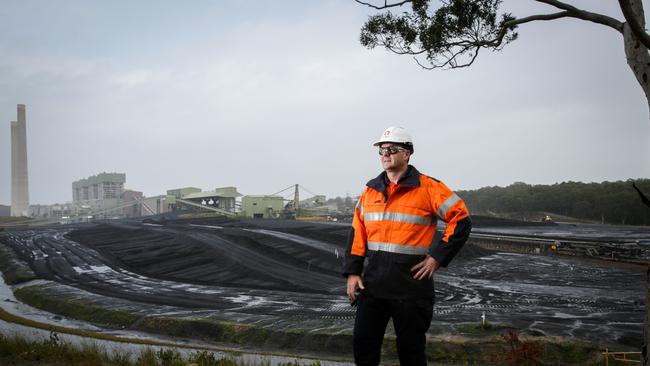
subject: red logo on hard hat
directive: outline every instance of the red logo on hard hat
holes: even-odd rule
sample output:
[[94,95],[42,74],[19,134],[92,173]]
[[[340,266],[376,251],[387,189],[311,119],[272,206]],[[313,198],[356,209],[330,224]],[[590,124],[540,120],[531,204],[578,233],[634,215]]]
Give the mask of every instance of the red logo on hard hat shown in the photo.
[[391,132],[390,130],[386,130],[384,133],[384,136],[388,136],[392,133]]

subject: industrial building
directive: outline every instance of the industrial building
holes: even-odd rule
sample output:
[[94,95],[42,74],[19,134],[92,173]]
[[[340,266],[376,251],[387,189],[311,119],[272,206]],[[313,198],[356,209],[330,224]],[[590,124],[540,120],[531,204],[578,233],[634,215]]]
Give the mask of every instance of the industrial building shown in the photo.
[[201,192],[201,188],[191,187],[185,187],[183,188],[179,188],[175,189],[167,190],[167,195],[169,196],[173,196],[176,198],[181,199],[185,196],[189,195],[189,194]]
[[101,210],[117,206],[122,202],[122,196],[124,192],[124,184],[126,180],[125,174],[121,173],[101,173],[94,176],[76,181],[72,183],[73,203],[77,205],[88,206],[92,211]]
[[166,212],[185,209],[214,211],[224,214],[235,214],[237,210],[236,198],[241,196],[234,187],[224,187],[209,191],[203,192],[197,187],[187,187],[167,190],[167,195],[161,195],[150,197],[144,197],[143,192],[132,190],[126,190],[124,186],[126,178],[124,173],[102,173],[91,177],[73,182],[73,204],[78,207],[88,208],[88,216],[95,218],[135,217],[161,214]]
[[284,208],[284,200],[282,196],[272,195],[248,195],[243,197],[242,198],[242,210],[241,214],[244,216],[254,218],[275,218],[279,217],[280,213]]
[[11,216],[17,217],[29,215],[29,201],[28,178],[26,131],[26,109],[24,104],[17,104],[17,121],[11,121],[11,175],[12,179],[11,194]]
[[[122,214],[126,217],[137,217],[143,215],[143,206],[141,203],[144,197],[142,192],[127,189],[122,193],[121,197],[122,203],[134,203],[127,206],[122,209]],[[151,214],[150,212],[146,214]]]
[[160,214],[171,211],[171,208],[167,201],[167,195],[157,195],[159,196],[144,197],[141,203],[141,216],[153,215]]
[[192,202],[210,206],[228,211],[235,212],[235,206],[236,198],[242,196],[236,189],[236,187],[223,187],[210,191],[191,193],[183,197],[183,199]]
[[322,195],[316,195],[310,198],[301,200],[300,203],[300,207],[307,208],[321,207],[321,206],[325,205],[326,201],[326,196]]
[[29,215],[41,219],[55,219],[61,222],[75,222],[99,219],[149,216],[172,211],[204,211],[229,216],[239,215],[254,218],[266,218],[295,217],[300,208],[322,215],[328,214],[324,206],[325,196],[319,195],[300,201],[298,191],[299,185],[293,185],[284,190],[294,189],[293,202],[278,195],[254,195],[242,196],[234,186],[222,187],[207,191],[194,187],[186,187],[167,190],[166,195],[147,197],[140,191],[125,189],[126,173],[102,173],[72,182],[72,201],[64,204],[42,205],[29,205],[27,189],[27,170],[25,120],[25,105],[18,105],[18,121],[12,122],[12,197],[11,216]]
[[45,205],[30,205],[29,212],[29,216],[39,219],[67,219],[74,217],[83,218],[86,222],[90,213],[89,207],[76,205],[72,203],[68,202],[69,203]]

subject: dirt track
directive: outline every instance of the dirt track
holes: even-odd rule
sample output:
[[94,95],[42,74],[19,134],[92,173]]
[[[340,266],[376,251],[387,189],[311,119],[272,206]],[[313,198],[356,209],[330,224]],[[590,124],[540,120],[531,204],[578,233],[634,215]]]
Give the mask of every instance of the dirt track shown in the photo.
[[[173,220],[153,222],[125,221],[69,227],[14,231],[5,234],[8,243],[32,268],[38,277],[52,281],[52,287],[66,293],[79,288],[79,296],[100,297],[105,303],[128,304],[143,313],[202,312],[236,320],[254,321],[273,326],[327,328],[333,331],[349,331],[353,324],[353,312],[344,296],[344,282],[340,270],[348,226],[287,221],[261,220],[240,221],[216,219]],[[431,333],[451,332],[462,322],[478,323],[484,312],[489,322],[508,324],[534,335],[556,335],[636,348],[641,344],[645,293],[643,268],[614,266],[570,258],[489,252],[468,244],[452,265],[436,274],[436,309]],[[564,227],[507,225],[500,222],[477,227],[487,232],[515,230],[519,233],[570,230]],[[650,237],[642,229],[637,235],[642,238]]]

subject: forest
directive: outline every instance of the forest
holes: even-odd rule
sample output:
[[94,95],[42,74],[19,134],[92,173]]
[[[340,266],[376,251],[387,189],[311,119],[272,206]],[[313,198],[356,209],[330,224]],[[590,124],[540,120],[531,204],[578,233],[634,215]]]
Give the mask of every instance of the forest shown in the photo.
[[[650,225],[650,207],[644,204],[640,195],[634,188],[633,183],[650,199],[650,179],[631,179],[626,181],[604,182],[599,183],[565,182],[548,185],[534,185],[518,182],[505,187],[485,187],[474,190],[461,190],[455,191],[466,203],[472,215],[477,215],[508,218],[522,220],[541,220],[547,216],[556,221],[578,221],[607,224],[630,225]],[[337,211],[352,216],[358,197],[337,197],[328,200],[326,204],[335,205]]]
[[505,187],[486,187],[475,190],[457,191],[458,195],[463,198],[472,214],[523,219],[541,219],[546,215],[561,221],[567,218],[610,224],[635,225],[650,225],[650,207],[644,204],[640,195],[634,187],[633,183],[648,197],[650,197],[650,179],[631,179],[626,181],[604,182],[599,183],[565,182],[548,185],[532,185],[521,182],[517,182]]

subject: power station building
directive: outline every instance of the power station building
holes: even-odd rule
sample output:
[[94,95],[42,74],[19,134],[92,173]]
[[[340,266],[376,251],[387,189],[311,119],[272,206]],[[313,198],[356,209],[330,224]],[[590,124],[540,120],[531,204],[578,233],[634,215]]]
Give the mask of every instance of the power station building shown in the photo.
[[29,216],[29,210],[28,170],[27,161],[26,126],[26,109],[24,104],[17,104],[17,121],[11,121],[11,174],[12,178],[11,195],[11,216]]
[[114,207],[122,202],[122,196],[124,192],[124,185],[126,178],[124,173],[101,173],[94,176],[76,181],[72,183],[73,203],[78,205],[87,206],[93,211]]

